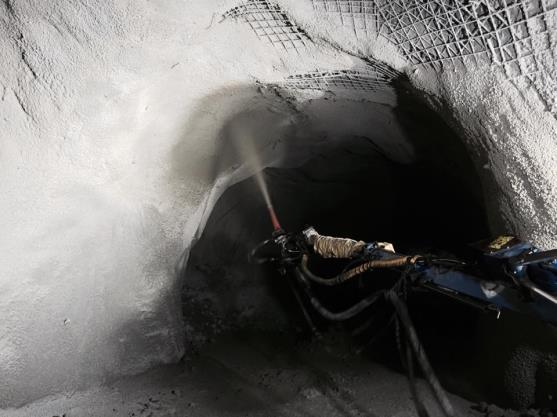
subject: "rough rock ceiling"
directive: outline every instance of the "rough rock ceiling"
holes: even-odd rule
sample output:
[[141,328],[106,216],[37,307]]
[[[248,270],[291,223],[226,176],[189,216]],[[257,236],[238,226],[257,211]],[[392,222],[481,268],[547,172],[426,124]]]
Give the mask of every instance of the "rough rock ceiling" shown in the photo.
[[556,111],[557,80],[551,75],[554,71],[554,55],[557,44],[549,15],[557,12],[557,0],[479,0],[475,1],[463,0],[312,0],[316,10],[338,16],[341,24],[352,27],[356,36],[363,32],[375,32],[395,43],[406,58],[414,65],[424,65],[439,70],[446,66],[461,66],[486,64],[499,66],[509,79],[523,78],[533,83],[549,110]]
[[[480,0],[476,1],[462,0],[313,0],[315,11],[339,17],[341,25],[351,27],[356,37],[376,33],[394,43],[411,64],[430,67],[438,71],[447,66],[452,67],[491,65],[499,67],[510,80],[531,82],[550,111],[556,112],[557,82],[554,76],[554,55],[557,45],[554,32],[550,24],[549,13],[556,14],[557,0]],[[249,24],[259,38],[287,51],[301,53],[312,41],[305,31],[296,25],[278,5],[267,0],[247,0],[225,13],[222,17],[240,19]],[[315,74],[308,74],[305,78],[315,78]]]

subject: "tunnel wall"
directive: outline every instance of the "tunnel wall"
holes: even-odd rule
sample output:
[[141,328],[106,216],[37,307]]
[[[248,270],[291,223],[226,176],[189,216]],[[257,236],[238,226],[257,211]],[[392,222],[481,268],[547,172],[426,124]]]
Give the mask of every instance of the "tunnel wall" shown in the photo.
[[[479,74],[466,71],[445,72],[411,65],[393,44],[372,35],[352,37],[353,30],[336,29],[315,13],[312,2],[282,2],[281,19],[295,18],[300,26],[293,25],[287,43],[264,38],[243,20],[233,1],[110,2],[95,6],[88,2],[3,1],[0,5],[0,129],[2,133],[0,200],[1,251],[0,276],[0,313],[4,321],[0,331],[0,406],[12,406],[55,392],[73,390],[101,383],[120,375],[140,372],[156,364],[177,361],[184,353],[183,326],[178,297],[177,271],[187,261],[188,249],[219,195],[228,185],[250,174],[240,170],[220,177],[210,170],[220,149],[218,141],[224,126],[236,113],[255,108],[271,119],[277,141],[299,117],[313,118],[311,108],[305,115],[295,106],[307,93],[291,96],[256,83],[281,86],[284,90],[309,89],[295,75],[311,73],[312,92],[340,87],[353,93],[365,88],[368,100],[381,103],[374,115],[388,114],[397,99],[387,90],[391,76],[368,59],[372,56],[408,74],[414,84],[433,96],[430,104],[440,110],[452,110],[454,123],[463,130],[480,168],[488,164],[484,181],[496,191],[492,213],[494,225],[502,211],[505,225],[544,246],[555,245],[555,155],[543,149],[555,149],[555,120],[530,90],[509,86],[507,79],[482,70],[482,83],[468,82]],[[385,122],[384,133],[401,138],[391,117],[377,118]],[[402,141],[384,144],[393,154],[408,157]],[[282,153],[269,153],[267,163],[281,161]]]
[[[197,109],[198,102],[213,91],[227,96],[226,88],[238,82],[252,85],[240,100],[248,101],[259,94],[247,77],[250,65],[256,70],[267,55],[263,49],[248,54],[239,42],[222,47],[228,29],[222,25],[207,35],[213,12],[206,1],[184,7],[183,2],[166,2],[164,6],[148,2],[117,2],[94,6],[87,2],[5,2],[0,3],[0,66],[0,128],[2,132],[0,212],[2,261],[0,267],[0,313],[3,323],[0,329],[0,406],[16,405],[54,392],[74,390],[106,381],[120,375],[140,372],[156,364],[177,361],[183,354],[183,328],[176,285],[178,261],[197,227],[200,209],[212,185],[203,172],[182,171],[199,161],[211,160],[215,133],[234,107]],[[212,120],[198,132],[187,118],[197,110]],[[247,66],[230,67],[238,59]]]
[[[223,136],[223,128],[235,113],[247,112],[270,122],[261,126],[270,142],[278,140],[299,115],[296,109],[271,88],[261,90],[254,78],[275,86],[293,73],[313,71],[318,58],[323,68],[349,70],[362,62],[329,48],[313,51],[306,57],[283,56],[260,42],[251,30],[226,21],[220,24],[218,15],[227,9],[226,3],[184,2],[117,2],[94,7],[87,2],[6,2],[1,2],[0,127],[2,133],[0,215],[1,228],[0,313],[4,319],[0,332],[0,407],[15,405],[55,392],[72,391],[108,381],[118,376],[140,372],[156,364],[178,361],[184,353],[184,324],[180,314],[178,280],[180,267],[187,259],[189,246],[215,200],[229,184],[251,174],[236,167],[213,185],[220,172],[212,170]],[[280,160],[281,153],[271,153],[266,162]]]

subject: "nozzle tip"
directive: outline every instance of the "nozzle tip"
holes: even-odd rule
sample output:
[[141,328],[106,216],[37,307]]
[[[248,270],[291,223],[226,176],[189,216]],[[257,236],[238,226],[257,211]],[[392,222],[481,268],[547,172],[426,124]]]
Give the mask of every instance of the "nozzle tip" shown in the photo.
[[269,207],[269,211],[274,231],[278,231],[282,229],[282,228],[274,210],[272,207]]

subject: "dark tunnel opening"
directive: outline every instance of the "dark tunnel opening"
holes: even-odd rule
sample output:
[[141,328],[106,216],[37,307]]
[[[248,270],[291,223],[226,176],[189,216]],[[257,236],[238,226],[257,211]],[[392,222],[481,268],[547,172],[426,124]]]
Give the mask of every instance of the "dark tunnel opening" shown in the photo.
[[[436,117],[420,110],[420,114],[405,115],[406,128],[415,140],[417,155],[415,162],[408,164],[395,163],[367,137],[353,137],[343,141],[341,145],[318,152],[303,165],[296,168],[269,168],[263,171],[283,227],[290,231],[299,231],[311,223],[320,233],[369,241],[389,241],[402,253],[442,251],[452,252],[469,243],[489,236],[481,194],[481,187],[464,148],[453,132]],[[270,237],[272,229],[264,204],[252,177],[228,188],[214,207],[202,236],[191,251],[183,297],[183,315],[188,318],[188,342],[204,343],[223,330],[253,328],[300,332],[306,325],[287,285],[273,269],[248,264],[247,254],[259,242]],[[471,349],[470,334],[475,331],[476,312],[438,297],[420,296],[412,300],[411,311],[418,311],[416,322],[424,336],[424,343],[434,356],[433,364],[454,371],[455,365],[464,365],[465,360],[455,360],[456,352]],[[401,371],[392,337],[384,337],[382,342],[367,350],[366,354]],[[399,112],[415,111],[400,107]],[[431,125],[436,129],[435,135],[429,130]]]
[[[396,119],[412,142],[416,156],[412,163],[397,163],[368,136],[351,136],[314,152],[302,165],[294,168],[267,168],[263,172],[281,223],[286,230],[296,232],[311,224],[322,234],[368,241],[392,242],[399,253],[459,254],[469,243],[491,237],[480,179],[461,139],[443,120],[441,116],[430,110],[406,83],[398,85],[399,102],[395,112]],[[229,187],[214,206],[201,236],[192,248],[184,277],[182,297],[183,315],[186,319],[186,343],[192,352],[223,334],[258,330],[273,336],[286,335],[293,340],[308,340],[309,329],[288,285],[273,268],[249,264],[248,255],[254,246],[271,236],[272,226],[263,201],[252,177]],[[532,335],[540,335],[544,330],[511,318],[501,323],[471,307],[432,293],[421,293],[409,298],[409,309],[425,349],[445,388],[472,401],[487,401],[518,408],[530,405],[540,397],[535,387],[537,376],[509,378],[508,366],[520,341],[515,336],[514,325],[529,328]],[[387,310],[376,312],[379,320],[365,332],[351,339],[344,352],[350,355],[360,353],[366,358],[403,373],[392,324]],[[324,295],[334,309],[359,291],[358,284]],[[324,326],[327,334],[350,333],[335,326]],[[322,271],[337,271],[338,265],[331,263]],[[386,273],[382,278],[388,281],[391,277]]]

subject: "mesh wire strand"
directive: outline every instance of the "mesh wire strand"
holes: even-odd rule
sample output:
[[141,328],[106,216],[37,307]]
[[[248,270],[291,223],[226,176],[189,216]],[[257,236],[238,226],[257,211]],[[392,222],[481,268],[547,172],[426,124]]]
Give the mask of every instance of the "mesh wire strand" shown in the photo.
[[260,39],[270,42],[274,46],[289,51],[294,51],[300,53],[311,41],[307,34],[300,28],[293,24],[279,6],[267,0],[247,0],[223,14],[223,18],[229,18],[240,19],[248,23],[252,29]]
[[352,26],[356,34],[373,26],[379,34],[397,45],[403,54],[415,65],[424,65],[439,70],[445,66],[461,66],[486,64],[499,66],[510,80],[522,79],[529,81],[536,89],[549,108],[555,112],[557,105],[557,81],[553,76],[557,51],[556,28],[550,26],[550,13],[556,21],[557,0],[312,0],[316,11],[339,16],[342,24]]
[[436,0],[424,1],[389,0],[382,3],[378,10],[381,22],[380,33],[395,42],[406,56],[415,64],[427,64],[438,67],[446,62],[456,64],[471,60],[476,64],[482,60],[503,66],[507,75],[512,77],[530,74],[539,70],[535,55],[551,48],[546,17],[548,0],[540,0],[532,2],[525,0],[488,0],[473,2]]
[[[499,66],[513,83],[521,80],[531,83],[551,111],[557,111],[557,81],[553,75],[557,51],[556,28],[549,25],[549,14],[557,14],[557,0],[312,0],[316,11],[338,16],[341,24],[352,27],[355,34],[375,32],[395,43],[410,62],[439,70],[448,65],[452,67],[485,64]],[[268,0],[246,0],[224,14],[224,18],[240,19],[248,23],[258,37],[283,50],[302,53],[311,41],[308,35],[293,23],[279,6]],[[309,73],[289,79],[285,85],[298,85],[302,88],[360,88],[366,91],[376,90],[383,80],[376,80],[368,74],[338,71]]]
[[335,90],[347,90],[367,92],[376,92],[376,91],[389,88],[391,82],[398,74],[387,66],[377,65],[367,70],[358,71],[356,70],[345,70],[317,71],[290,76],[281,86],[285,88],[298,89],[305,89],[326,91]]
[[347,25],[352,26],[356,36],[362,31],[366,33],[372,31],[376,31],[375,23],[377,20],[377,5],[375,0],[313,0],[314,8],[318,11],[339,16],[341,25]]

